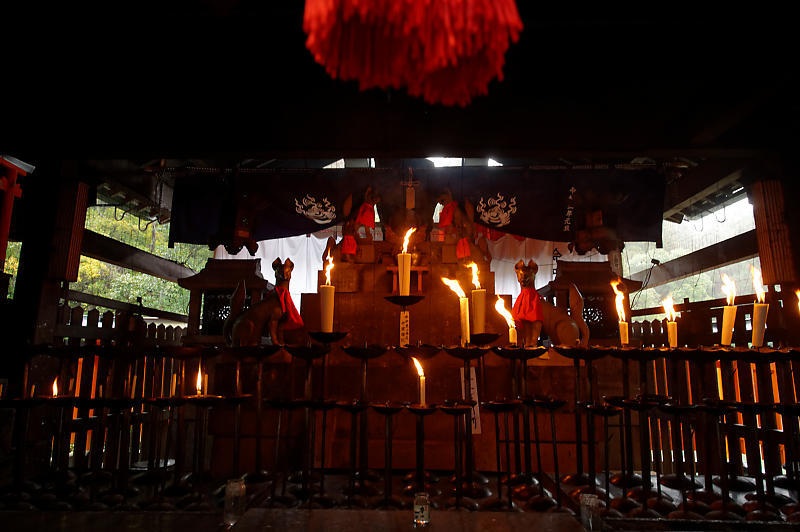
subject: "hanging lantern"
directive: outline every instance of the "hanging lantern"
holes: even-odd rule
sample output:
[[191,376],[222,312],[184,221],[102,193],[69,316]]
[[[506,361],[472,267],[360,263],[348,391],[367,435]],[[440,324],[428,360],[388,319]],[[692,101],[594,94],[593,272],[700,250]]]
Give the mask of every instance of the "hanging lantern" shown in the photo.
[[487,95],[489,82],[494,79],[503,80],[504,55],[511,43],[518,40],[522,25],[514,0],[347,0],[306,0],[303,27],[307,35],[306,45],[316,61],[322,65],[333,78],[358,81],[360,90],[374,88],[407,88],[410,95],[422,97],[427,103],[466,106],[474,96]]

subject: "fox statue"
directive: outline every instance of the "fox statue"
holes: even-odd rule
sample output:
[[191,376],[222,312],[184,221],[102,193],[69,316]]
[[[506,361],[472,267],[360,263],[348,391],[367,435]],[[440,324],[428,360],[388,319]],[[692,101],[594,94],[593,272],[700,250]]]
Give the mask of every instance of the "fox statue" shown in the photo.
[[572,283],[569,288],[569,300],[570,314],[540,298],[534,287],[535,274],[538,270],[538,265],[532,260],[526,265],[521,259],[515,266],[515,271],[522,290],[520,295],[515,303],[512,313],[517,327],[522,334],[520,340],[525,346],[537,344],[540,334],[543,330],[551,340],[554,345],[562,345],[587,347],[589,339],[589,329],[583,318],[584,299],[577,287]]
[[255,346],[260,344],[263,330],[266,325],[273,343],[284,345],[283,329],[301,327],[302,321],[291,300],[288,290],[292,272],[294,265],[288,257],[284,263],[279,257],[272,264],[276,279],[275,289],[267,293],[262,300],[243,311],[246,293],[246,288],[243,280],[238,284],[231,298],[231,306],[230,313],[224,324],[223,334],[227,343],[233,346]]

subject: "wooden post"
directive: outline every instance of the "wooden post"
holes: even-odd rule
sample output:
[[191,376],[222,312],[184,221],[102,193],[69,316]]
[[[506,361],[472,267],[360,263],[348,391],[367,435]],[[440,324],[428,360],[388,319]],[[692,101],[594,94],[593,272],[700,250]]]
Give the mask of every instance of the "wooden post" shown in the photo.
[[766,285],[797,282],[790,232],[785,215],[784,188],[782,182],[776,179],[756,181],[750,188],[749,195],[753,208],[760,261],[763,279]]

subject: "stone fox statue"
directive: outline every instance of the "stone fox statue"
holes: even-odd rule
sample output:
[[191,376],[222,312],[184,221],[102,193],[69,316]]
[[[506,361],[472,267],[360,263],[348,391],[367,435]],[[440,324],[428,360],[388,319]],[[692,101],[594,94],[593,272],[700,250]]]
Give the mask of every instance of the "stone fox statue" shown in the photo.
[[532,260],[526,265],[521,259],[515,266],[515,271],[522,290],[514,305],[512,312],[517,328],[521,330],[521,340],[524,345],[536,345],[542,329],[555,345],[562,345],[587,347],[589,339],[589,329],[582,317],[584,302],[582,295],[574,284],[570,284],[569,295],[570,315],[540,298],[534,287],[535,274],[538,270],[538,265]]
[[231,297],[231,311],[224,324],[223,333],[227,343],[234,346],[252,346],[260,344],[263,329],[267,325],[273,344],[283,345],[283,329],[297,328],[302,327],[303,323],[291,299],[289,292],[289,284],[294,265],[288,257],[284,263],[279,257],[272,264],[276,279],[275,289],[269,292],[262,300],[243,311],[246,292],[244,281],[240,282]]

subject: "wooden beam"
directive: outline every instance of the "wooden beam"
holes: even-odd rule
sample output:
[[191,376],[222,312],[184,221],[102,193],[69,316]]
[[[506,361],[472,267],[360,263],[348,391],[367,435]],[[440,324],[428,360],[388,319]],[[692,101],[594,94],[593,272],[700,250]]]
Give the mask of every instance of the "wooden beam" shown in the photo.
[[174,282],[181,278],[196,274],[193,270],[176,262],[162,258],[129,245],[89,230],[85,230],[82,245],[82,255],[125,268],[144,273]]
[[665,204],[663,218],[666,220],[679,213],[691,205],[716,192],[723,187],[744,178],[746,161],[733,159],[725,160],[710,161],[700,165],[697,169],[690,170],[674,183],[667,187],[665,195]]
[[[654,267],[646,288],[651,288],[672,281],[754,257],[758,255],[758,247],[755,229],[731,238],[658,265]],[[632,274],[628,277],[637,281],[644,281],[650,268]]]
[[81,292],[70,290],[66,293],[68,302],[76,302],[133,313],[181,322],[188,323],[188,316],[171,312],[115,300]]

